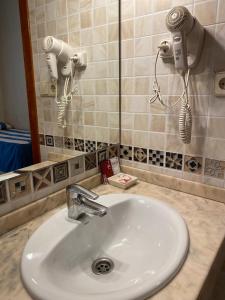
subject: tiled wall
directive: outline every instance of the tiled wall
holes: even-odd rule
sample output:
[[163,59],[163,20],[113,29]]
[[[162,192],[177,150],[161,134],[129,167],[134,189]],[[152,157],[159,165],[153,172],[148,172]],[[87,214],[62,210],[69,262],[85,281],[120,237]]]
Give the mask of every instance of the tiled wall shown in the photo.
[[[221,187],[224,187],[225,153],[225,98],[214,97],[214,72],[225,70],[225,0],[122,0],[122,129],[122,138],[121,155],[122,163],[153,171]],[[166,111],[159,103],[149,106],[147,99],[148,95],[152,95],[152,86],[154,78],[154,63],[158,45],[160,41],[171,36],[165,26],[165,18],[169,10],[176,5],[185,5],[195,15],[206,30],[206,38],[203,53],[199,67],[191,76],[189,89],[193,115],[193,124],[192,141],[190,145],[185,145],[180,142],[178,131],[178,123],[179,105],[175,106],[172,112]],[[181,80],[170,63],[164,64],[159,58],[158,67],[158,75],[162,93],[166,103],[174,103],[182,90]]]
[[[118,77],[118,0],[29,0],[31,34],[35,72],[38,117],[42,159],[47,159],[47,152],[53,152],[73,154],[74,150],[79,150],[89,152],[102,143],[109,144],[119,142],[119,124]],[[40,97],[48,91],[49,75],[42,47],[43,38],[47,35],[52,35],[67,42],[78,51],[86,51],[88,56],[88,64],[79,81],[79,96],[74,96],[67,113],[68,128],[64,129],[57,127],[57,108],[53,98],[45,97]]]

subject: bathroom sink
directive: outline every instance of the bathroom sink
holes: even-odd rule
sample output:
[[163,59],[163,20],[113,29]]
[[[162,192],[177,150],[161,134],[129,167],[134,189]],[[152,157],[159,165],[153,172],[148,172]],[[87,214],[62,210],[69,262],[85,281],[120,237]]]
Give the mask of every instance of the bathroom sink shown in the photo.
[[189,240],[188,231],[184,221],[177,212],[165,204],[153,198],[129,194],[112,194],[99,197],[97,202],[109,208],[105,217],[91,216],[88,222],[68,220],[67,215],[67,209],[63,209],[50,218],[47,222],[40,226],[28,241],[23,253],[21,265],[22,280],[26,288],[34,299],[59,300],[95,300],[143,300],[155,293],[163,287],[177,274],[185,260],[188,250]]

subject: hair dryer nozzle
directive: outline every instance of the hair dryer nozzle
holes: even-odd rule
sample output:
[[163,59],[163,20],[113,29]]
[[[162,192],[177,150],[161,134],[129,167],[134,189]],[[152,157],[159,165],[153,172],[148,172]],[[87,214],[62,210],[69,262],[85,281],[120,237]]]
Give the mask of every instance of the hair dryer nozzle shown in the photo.
[[173,32],[177,31],[181,31],[187,34],[191,31],[194,23],[194,19],[193,17],[187,8],[183,6],[177,6],[172,9],[171,9],[167,15],[166,20],[166,25],[169,31]]

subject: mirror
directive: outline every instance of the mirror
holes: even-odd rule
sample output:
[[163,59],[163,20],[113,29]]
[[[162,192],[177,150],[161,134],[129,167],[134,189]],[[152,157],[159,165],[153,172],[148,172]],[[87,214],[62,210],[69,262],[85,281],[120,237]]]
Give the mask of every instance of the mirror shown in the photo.
[[[24,129],[31,132],[32,143],[40,143],[41,161],[59,161],[69,158],[85,155],[85,171],[96,168],[101,161],[117,152],[119,141],[119,44],[118,38],[119,26],[119,1],[68,0],[66,6],[66,1],[28,1],[28,7],[27,12],[29,16],[30,40],[24,40],[23,32],[26,28],[26,1],[13,0],[11,1],[5,0],[1,3],[6,7],[1,10],[1,23],[9,20],[6,26],[1,25],[1,40],[9,40],[9,45],[2,43],[1,63],[11,65],[6,72],[1,72],[1,92],[8,88],[8,98],[10,98],[10,106],[3,93],[0,98],[1,115],[0,120],[11,123],[17,129]],[[47,36],[52,36],[67,43],[78,52],[85,52],[87,56],[87,67],[79,73],[76,79],[77,92],[72,98],[71,102],[66,106],[65,118],[67,125],[65,129],[57,125],[58,107],[55,100],[55,87],[51,80],[46,60],[46,55],[43,49],[43,39]],[[26,62],[27,52],[21,53],[25,43],[30,43],[32,47],[32,54],[34,73],[36,102],[26,106],[26,83],[30,92],[30,77],[26,77],[29,67]],[[30,127],[34,114],[31,110],[33,106],[37,106],[37,116],[38,133],[34,126]],[[63,75],[58,80],[58,92],[63,89]],[[8,118],[8,111],[15,112],[15,119]],[[22,25],[22,40],[19,36],[20,21]],[[10,60],[6,60],[11,46],[12,53]],[[25,72],[22,67],[23,63],[23,53],[25,58]],[[10,171],[18,169],[15,165]],[[30,95],[28,91],[28,104],[30,100]],[[25,132],[26,140],[29,133]],[[17,27],[17,33],[12,27]],[[7,77],[8,83],[4,83]],[[11,159],[9,154],[7,160]],[[21,42],[16,42],[19,38]],[[26,163],[24,167],[30,165]],[[14,22],[9,21],[13,18]]]
[[24,65],[22,37],[20,26],[20,18],[18,1],[14,0],[10,1],[4,1],[1,2],[2,6],[0,14],[0,38],[2,42],[0,53],[0,66],[1,70],[0,79],[0,160],[0,174],[16,170],[16,169],[25,167],[33,163],[32,154],[32,146],[28,105],[28,101],[26,87],[26,78]]

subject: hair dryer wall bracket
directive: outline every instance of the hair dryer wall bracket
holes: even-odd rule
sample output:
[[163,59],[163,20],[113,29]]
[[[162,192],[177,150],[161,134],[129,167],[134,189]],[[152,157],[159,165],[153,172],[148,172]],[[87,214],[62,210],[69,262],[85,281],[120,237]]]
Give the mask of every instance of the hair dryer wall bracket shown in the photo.
[[76,52],[78,53],[74,53],[68,60],[66,64],[62,67],[61,72],[63,76],[68,76],[72,73],[73,75],[75,67],[78,71],[82,71],[86,69],[87,65],[87,53],[85,52]]

